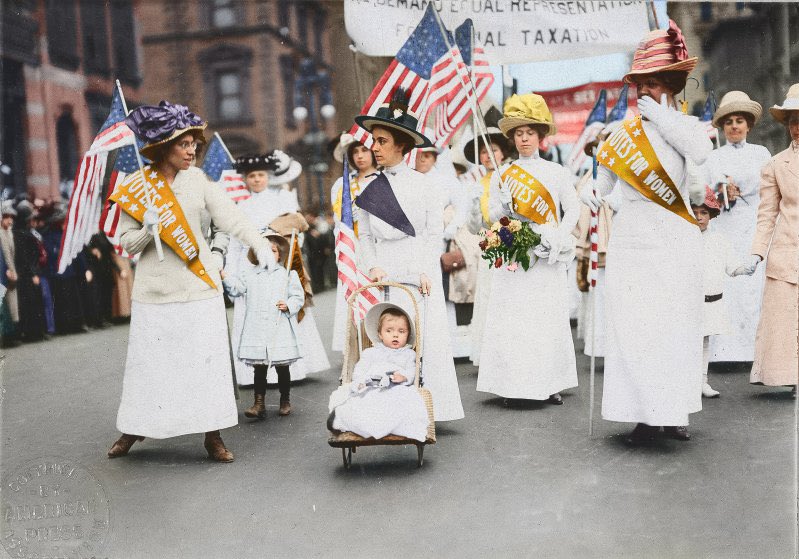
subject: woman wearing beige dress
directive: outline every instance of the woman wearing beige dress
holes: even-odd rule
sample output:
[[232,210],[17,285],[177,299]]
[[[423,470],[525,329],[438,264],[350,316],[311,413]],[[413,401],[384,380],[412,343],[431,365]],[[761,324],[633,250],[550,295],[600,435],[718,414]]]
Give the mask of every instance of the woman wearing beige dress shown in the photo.
[[760,196],[756,229],[748,273],[754,273],[759,263],[767,258],[766,269],[766,281],[763,294],[762,310],[755,341],[755,357],[749,382],[769,386],[792,386],[794,398],[799,380],[799,126],[799,82],[791,86],[782,105],[775,105],[769,111],[774,118],[786,126],[792,138],[790,146],[772,158],[761,171]]

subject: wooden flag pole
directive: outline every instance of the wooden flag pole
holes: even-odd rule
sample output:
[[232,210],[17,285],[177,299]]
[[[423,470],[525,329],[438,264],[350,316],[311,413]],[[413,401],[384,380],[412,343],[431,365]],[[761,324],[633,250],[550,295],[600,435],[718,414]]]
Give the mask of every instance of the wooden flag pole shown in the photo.
[[[139,168],[142,175],[142,180],[145,196],[145,200],[148,210],[156,209],[152,202],[149,182],[146,177],[145,174],[143,161],[139,152],[138,145],[134,142],[133,146]],[[165,261],[160,236],[157,231],[154,236],[154,240],[156,252],[159,262]],[[128,111],[122,88],[119,80],[116,80],[116,86],[118,89],[125,114],[127,115]]]

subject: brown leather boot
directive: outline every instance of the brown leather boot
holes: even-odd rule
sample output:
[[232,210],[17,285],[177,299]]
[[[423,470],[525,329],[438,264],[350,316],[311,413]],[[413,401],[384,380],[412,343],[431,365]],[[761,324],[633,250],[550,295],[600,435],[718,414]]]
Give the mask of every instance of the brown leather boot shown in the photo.
[[226,448],[221,438],[219,431],[212,431],[205,434],[204,446],[208,453],[209,458],[215,461],[227,463],[235,461],[233,453]]
[[264,401],[264,394],[255,394],[254,399],[254,404],[243,412],[246,417],[252,418],[265,419],[266,411]]
[[288,396],[282,397],[280,399],[279,416],[285,416],[289,415],[291,411],[291,407],[289,397]]
[[146,437],[128,434],[124,434],[112,445],[107,454],[110,459],[127,455],[133,444],[137,441],[143,441]]

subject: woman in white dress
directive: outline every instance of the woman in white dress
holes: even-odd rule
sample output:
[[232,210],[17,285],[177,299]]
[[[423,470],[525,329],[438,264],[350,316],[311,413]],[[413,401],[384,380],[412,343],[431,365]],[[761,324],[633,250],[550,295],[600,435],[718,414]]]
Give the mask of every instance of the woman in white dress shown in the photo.
[[[771,156],[766,147],[746,142],[747,134],[759,120],[762,113],[762,106],[740,91],[731,91],[725,95],[713,116],[713,125],[723,130],[727,143],[719,149],[712,151],[704,165],[707,184],[715,189],[721,183],[726,183],[730,207],[727,211],[722,202],[722,213],[711,223],[711,229],[722,234],[731,243],[735,255],[742,259],[748,256],[755,233],[760,196],[759,192],[760,172]],[[724,285],[724,303],[730,322],[729,334],[712,336],[710,340],[710,361],[753,361],[757,325],[759,320],[762,294],[765,277],[764,268],[760,268],[752,277],[727,278]]]
[[[498,122],[503,134],[512,140],[520,158],[503,165],[492,176],[489,203],[489,219],[494,223],[504,216],[529,222],[533,231],[541,235],[541,245],[537,248],[529,269],[504,266],[493,271],[481,352],[477,389],[511,399],[545,400],[557,405],[564,403],[559,391],[577,386],[576,362],[569,318],[569,291],[567,281],[567,265],[575,256],[575,239],[571,234],[579,217],[580,206],[569,170],[539,157],[539,143],[545,136],[556,133],[553,119],[544,99],[536,94],[512,95],[504,104],[504,118]],[[525,174],[539,182],[535,196],[550,198],[546,215],[531,213],[532,206],[524,207],[524,196],[511,198],[511,192],[520,193]]]
[[[689,166],[702,164],[712,148],[702,122],[675,109],[675,95],[684,88],[688,74],[696,66],[697,58],[689,58],[679,28],[671,21],[668,30],[653,30],[640,43],[625,82],[636,85],[641,118],[627,119],[598,149],[598,159],[601,164],[594,190],[584,187],[579,198],[596,211],[603,197],[617,187],[623,199],[613,222],[613,231],[607,248],[605,305],[606,349],[602,413],[604,420],[638,423],[626,440],[630,445],[648,442],[665,426],[666,435],[679,440],[690,440],[687,429],[689,413],[701,411],[702,321],[702,237],[690,207],[689,192],[700,205],[704,197],[704,185],[699,181],[697,192],[689,191]],[[620,142],[647,152],[646,168],[651,170],[659,161],[663,176],[670,181],[668,203],[643,181],[649,174],[623,156],[625,149]],[[629,178],[621,179],[616,171]]]
[[[474,164],[478,163],[486,169],[486,173],[477,184],[476,202],[473,206],[468,224],[472,233],[478,234],[483,228],[487,229],[491,227],[489,212],[489,199],[491,178],[494,172],[494,165],[489,154],[489,150],[482,136],[477,138],[478,146],[478,162],[474,156],[474,137],[464,143],[463,154],[468,161]],[[475,292],[475,300],[472,321],[470,326],[471,341],[469,358],[475,366],[479,366],[480,360],[480,351],[484,328],[492,275],[492,268],[488,266],[486,262],[481,260],[479,264]],[[511,150],[508,145],[508,140],[498,128],[490,127],[487,130],[487,138],[495,159],[500,166],[509,155]]]
[[[259,230],[267,229],[279,216],[299,212],[296,194],[283,187],[301,175],[302,167],[298,162],[279,149],[262,155],[246,155],[236,159],[236,170],[244,177],[251,194],[249,198],[239,203],[239,207]],[[303,380],[307,375],[329,369],[330,365],[310,307],[305,306],[303,317],[298,326],[302,358],[289,365],[291,381]],[[248,246],[232,238],[225,259],[225,275],[242,276],[253,266],[247,258]],[[232,333],[232,347],[238,347],[246,311],[246,297],[237,297],[234,302],[234,313]],[[234,359],[237,384],[244,386],[252,385],[254,381],[253,367],[240,360]],[[267,382],[273,383],[278,381],[274,367],[268,371]]]
[[[361,209],[359,234],[363,266],[374,281],[383,279],[419,285],[420,293],[429,295],[421,306],[423,310],[423,380],[432,395],[435,419],[440,422],[464,418],[451,346],[445,304],[440,281],[436,282],[443,228],[441,209],[427,198],[435,188],[424,175],[408,167],[402,159],[415,147],[425,147],[431,145],[429,140],[416,130],[417,118],[408,111],[407,98],[404,90],[399,89],[391,102],[378,109],[377,114],[356,116],[356,122],[371,133],[374,141],[372,148],[377,162],[384,171],[364,189],[356,202]],[[391,301],[402,306],[410,313],[414,311],[405,293],[391,292]]]
[[[159,439],[194,433],[205,433],[205,447],[211,460],[233,462],[234,456],[223,444],[218,430],[237,425],[237,411],[233,388],[227,329],[219,269],[202,234],[201,217],[206,210],[219,229],[242,239],[254,248],[260,267],[274,266],[275,262],[269,244],[221,189],[193,164],[198,143],[204,142],[203,131],[206,124],[186,107],[162,101],[158,107],[142,106],[131,112],[125,122],[146,145],[140,151],[154,163],[131,175],[119,186],[112,197],[123,211],[119,224],[121,246],[131,255],[140,254],[133,287],[129,343],[117,427],[123,434],[108,451],[108,458],[124,457],[135,442],[147,437]],[[163,243],[163,259],[159,261],[152,237],[159,232]],[[170,244],[177,235],[182,240],[180,245]],[[149,189],[142,184],[143,177],[150,184]],[[145,212],[150,196],[153,203]]]
[[[371,150],[358,141],[350,133],[343,133],[334,151],[334,159],[342,164],[347,158],[350,172],[350,187],[354,234],[358,237],[358,208],[353,202],[363,188],[373,179],[373,175],[377,172],[377,164]],[[347,303],[345,297],[345,288],[339,279],[337,287],[335,313],[331,349],[339,352],[343,351],[346,326]],[[343,177],[339,177],[334,184],[331,190],[331,201],[335,223],[334,234],[337,239],[341,218],[343,183]]]

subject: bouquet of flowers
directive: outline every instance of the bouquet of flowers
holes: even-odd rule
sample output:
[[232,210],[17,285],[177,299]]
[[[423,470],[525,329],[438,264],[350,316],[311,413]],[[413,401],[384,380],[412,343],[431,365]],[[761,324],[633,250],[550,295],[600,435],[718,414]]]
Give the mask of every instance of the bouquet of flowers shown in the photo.
[[530,266],[531,250],[536,248],[541,242],[541,236],[532,230],[529,223],[509,218],[505,216],[491,226],[490,230],[483,229],[480,234],[484,239],[479,243],[482,258],[488,261],[490,266],[499,268],[505,263],[510,271],[515,271],[519,265],[526,271]]

